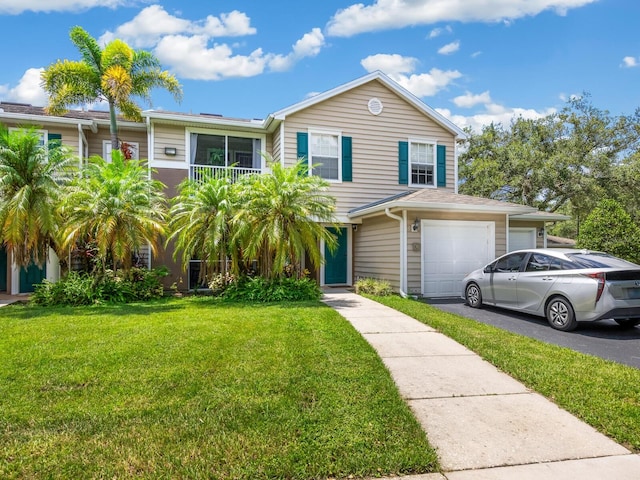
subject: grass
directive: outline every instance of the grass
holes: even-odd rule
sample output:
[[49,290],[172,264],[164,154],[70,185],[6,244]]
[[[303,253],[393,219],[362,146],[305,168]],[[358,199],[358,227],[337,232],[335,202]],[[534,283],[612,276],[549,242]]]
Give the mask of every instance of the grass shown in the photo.
[[373,349],[335,311],[317,302],[265,306],[221,305],[209,298],[195,297],[124,306],[53,308],[14,306],[0,309],[0,478],[122,478],[303,479],[433,472],[438,470],[436,455]]
[[598,430],[636,453],[640,453],[640,370],[635,368],[576,352],[570,349],[548,344],[439,310],[422,302],[398,297],[368,297],[420,320],[469,348],[500,369],[553,401],[558,405],[591,425]]

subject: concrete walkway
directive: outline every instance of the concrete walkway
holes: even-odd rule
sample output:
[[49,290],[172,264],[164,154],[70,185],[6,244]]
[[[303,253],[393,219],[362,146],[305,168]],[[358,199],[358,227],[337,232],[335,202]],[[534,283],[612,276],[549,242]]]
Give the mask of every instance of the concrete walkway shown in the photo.
[[322,300],[336,310],[351,323],[376,350],[391,374],[400,391],[426,432],[430,443],[435,447],[444,473],[401,477],[404,480],[540,480],[544,479],[575,480],[638,480],[640,476],[640,457],[631,452],[494,367],[466,348],[407,315],[345,290],[326,290]]
[[0,293],[0,307],[2,307],[13,303],[22,302],[26,302],[29,298],[29,294],[10,295],[4,293]]

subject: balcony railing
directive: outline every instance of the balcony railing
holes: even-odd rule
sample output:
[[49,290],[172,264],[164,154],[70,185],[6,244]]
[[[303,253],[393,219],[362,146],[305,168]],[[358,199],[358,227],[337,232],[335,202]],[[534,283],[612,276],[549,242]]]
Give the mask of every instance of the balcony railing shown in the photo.
[[202,181],[208,178],[222,176],[226,174],[231,176],[232,182],[236,182],[240,176],[251,174],[258,174],[262,172],[259,168],[228,167],[204,165],[190,165],[190,178],[197,181]]

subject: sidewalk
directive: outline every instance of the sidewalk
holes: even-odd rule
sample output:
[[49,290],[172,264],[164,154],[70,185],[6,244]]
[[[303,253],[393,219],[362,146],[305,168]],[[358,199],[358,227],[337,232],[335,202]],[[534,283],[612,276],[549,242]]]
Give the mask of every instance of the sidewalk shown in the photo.
[[404,480],[546,480],[599,480],[603,479],[636,480],[640,477],[640,458],[583,422],[500,371],[466,348],[409,316],[350,292],[338,289],[325,292],[322,300],[346,318],[376,350],[390,372],[400,391],[426,432],[430,443],[437,451],[444,473],[400,477]]
[[0,307],[2,307],[13,303],[27,301],[29,297],[29,294],[11,295],[3,293],[0,293]]

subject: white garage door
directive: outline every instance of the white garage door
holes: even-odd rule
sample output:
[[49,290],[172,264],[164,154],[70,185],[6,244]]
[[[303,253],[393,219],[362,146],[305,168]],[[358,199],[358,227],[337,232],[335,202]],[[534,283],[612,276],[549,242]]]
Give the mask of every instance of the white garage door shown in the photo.
[[509,252],[517,250],[535,248],[536,246],[536,228],[521,228],[515,227],[509,229]]
[[474,270],[482,267],[495,258],[495,222],[473,221],[448,221],[422,220],[422,256],[423,262],[422,269],[423,273],[422,294],[427,297],[434,297],[457,296],[461,295],[461,282],[465,275]]

